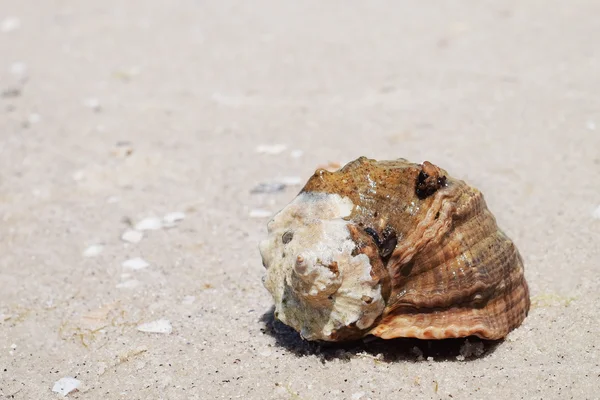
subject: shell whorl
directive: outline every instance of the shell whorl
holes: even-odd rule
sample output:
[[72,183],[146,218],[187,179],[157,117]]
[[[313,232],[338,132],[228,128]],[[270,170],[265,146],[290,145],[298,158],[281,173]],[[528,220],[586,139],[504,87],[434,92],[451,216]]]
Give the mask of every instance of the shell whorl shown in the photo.
[[[266,271],[265,285],[274,297],[278,318],[297,329],[308,339],[333,340],[354,339],[370,333],[383,338],[408,337],[436,339],[474,335],[488,339],[501,339],[524,320],[529,308],[529,295],[521,258],[515,246],[498,227],[481,193],[464,182],[450,177],[445,171],[430,163],[416,164],[404,160],[376,161],[361,157],[335,172],[317,170],[304,187],[298,198],[320,199],[318,205],[307,206],[297,199],[270,221],[269,238],[260,244]],[[295,230],[295,247],[278,243],[279,236]],[[324,199],[334,199],[345,207],[344,212],[322,213],[332,205]],[[309,275],[304,255],[319,252],[313,263],[313,275]],[[322,290],[312,289],[317,298],[306,298],[307,287],[321,280]],[[325,226],[335,226],[340,237],[337,244],[330,241],[334,235],[325,230]],[[322,293],[333,303],[328,305]]]

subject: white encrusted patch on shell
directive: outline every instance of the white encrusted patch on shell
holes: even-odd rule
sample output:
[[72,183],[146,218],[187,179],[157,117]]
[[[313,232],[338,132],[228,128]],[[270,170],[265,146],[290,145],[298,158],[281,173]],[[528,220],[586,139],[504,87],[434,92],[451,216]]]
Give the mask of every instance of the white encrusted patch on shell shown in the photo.
[[371,267],[369,259],[365,254],[351,255],[356,246],[351,238],[346,218],[350,215],[354,207],[352,201],[337,194],[303,192],[273,218],[268,225],[269,237],[259,244],[263,262],[267,270],[263,283],[273,296],[278,319],[299,331],[304,338],[311,340],[333,340],[332,335],[335,331],[352,324],[361,329],[367,329],[382,312],[385,305],[381,293],[380,285],[371,276]]

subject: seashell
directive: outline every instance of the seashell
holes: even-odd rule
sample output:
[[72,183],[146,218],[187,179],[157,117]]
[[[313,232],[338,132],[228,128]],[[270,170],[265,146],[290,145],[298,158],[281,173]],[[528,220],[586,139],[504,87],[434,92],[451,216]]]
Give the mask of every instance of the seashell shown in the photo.
[[530,300],[521,256],[512,241],[499,229],[480,192],[462,181],[450,177],[446,171],[428,162],[417,164],[401,159],[394,161],[377,161],[361,157],[335,172],[318,169],[295,199],[272,218],[268,225],[268,237],[259,244],[266,275],[262,281],[274,300],[276,318],[297,330],[304,339],[331,341],[354,340],[370,334],[383,338],[411,337],[425,339],[457,338],[473,335],[486,339],[500,339],[520,325],[528,313]]

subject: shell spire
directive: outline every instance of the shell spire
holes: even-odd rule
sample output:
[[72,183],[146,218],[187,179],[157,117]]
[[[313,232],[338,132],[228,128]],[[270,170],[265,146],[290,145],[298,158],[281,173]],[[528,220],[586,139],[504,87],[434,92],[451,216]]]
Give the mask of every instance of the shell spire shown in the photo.
[[456,338],[474,335],[487,339],[500,339],[520,325],[528,313],[530,300],[521,256],[512,241],[499,229],[480,192],[431,163],[415,164],[402,159],[391,161],[376,161],[361,157],[335,172],[317,170],[297,197],[268,223],[268,239],[261,242],[260,249],[266,271],[264,284],[274,298],[276,318],[298,330],[305,339],[335,341],[356,339],[371,334],[382,338],[411,337],[426,339]]

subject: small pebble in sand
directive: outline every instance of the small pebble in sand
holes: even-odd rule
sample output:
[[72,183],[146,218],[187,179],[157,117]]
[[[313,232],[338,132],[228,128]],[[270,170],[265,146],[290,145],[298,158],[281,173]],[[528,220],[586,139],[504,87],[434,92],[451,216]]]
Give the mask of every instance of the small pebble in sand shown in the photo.
[[147,268],[150,264],[142,258],[137,257],[125,261],[122,263],[122,267],[134,270],[138,270],[142,269]]
[[287,149],[287,146],[283,144],[275,144],[271,145],[265,144],[261,144],[263,145],[258,145],[255,150],[257,153],[273,155],[276,155],[281,153]]
[[184,212],[170,212],[163,217],[163,222],[165,227],[172,227],[176,225],[176,223],[181,221],[186,218],[184,217],[186,216]]
[[83,255],[85,257],[90,258],[95,257],[101,254],[102,251],[104,246],[100,244],[93,244],[95,245],[91,245],[84,250]]
[[596,125],[595,121],[589,120],[591,121],[588,121],[586,125],[588,129],[593,131],[596,130]]
[[144,233],[140,231],[134,230],[127,230],[121,235],[121,239],[125,242],[132,243],[138,243],[143,239],[144,235]]
[[9,16],[2,20],[0,24],[0,29],[1,31],[6,33],[14,31],[20,28],[21,24],[21,22],[19,18],[13,16]]
[[464,361],[464,359],[472,356],[479,357],[485,352],[483,342],[476,342],[472,343],[467,338],[459,350],[461,356],[457,356],[457,360],[459,360],[459,357],[462,356]]
[[59,394],[64,397],[73,392],[77,390],[81,385],[81,381],[78,380],[72,377],[63,377],[54,383],[52,391]]
[[416,356],[418,361],[423,361],[424,359],[423,353],[421,349],[419,347],[415,346],[410,351]]
[[352,393],[351,399],[354,400],[359,400],[364,398],[365,394],[364,392],[357,392],[353,394]]
[[132,279],[120,283],[115,286],[118,289],[132,289],[140,285],[140,283],[138,280]]
[[135,226],[135,230],[141,231],[154,230],[158,230],[162,228],[163,224],[161,219],[156,217],[149,217],[151,218],[146,218],[138,222]]
[[170,334],[172,331],[172,326],[169,320],[163,319],[158,320],[145,323],[141,324],[137,326],[137,330],[142,332],[151,333]]
[[260,209],[254,209],[249,212],[249,217],[252,218],[267,218],[272,216],[272,212],[268,210]]
[[592,214],[592,217],[595,219],[599,219],[600,221],[600,204],[594,211]]

